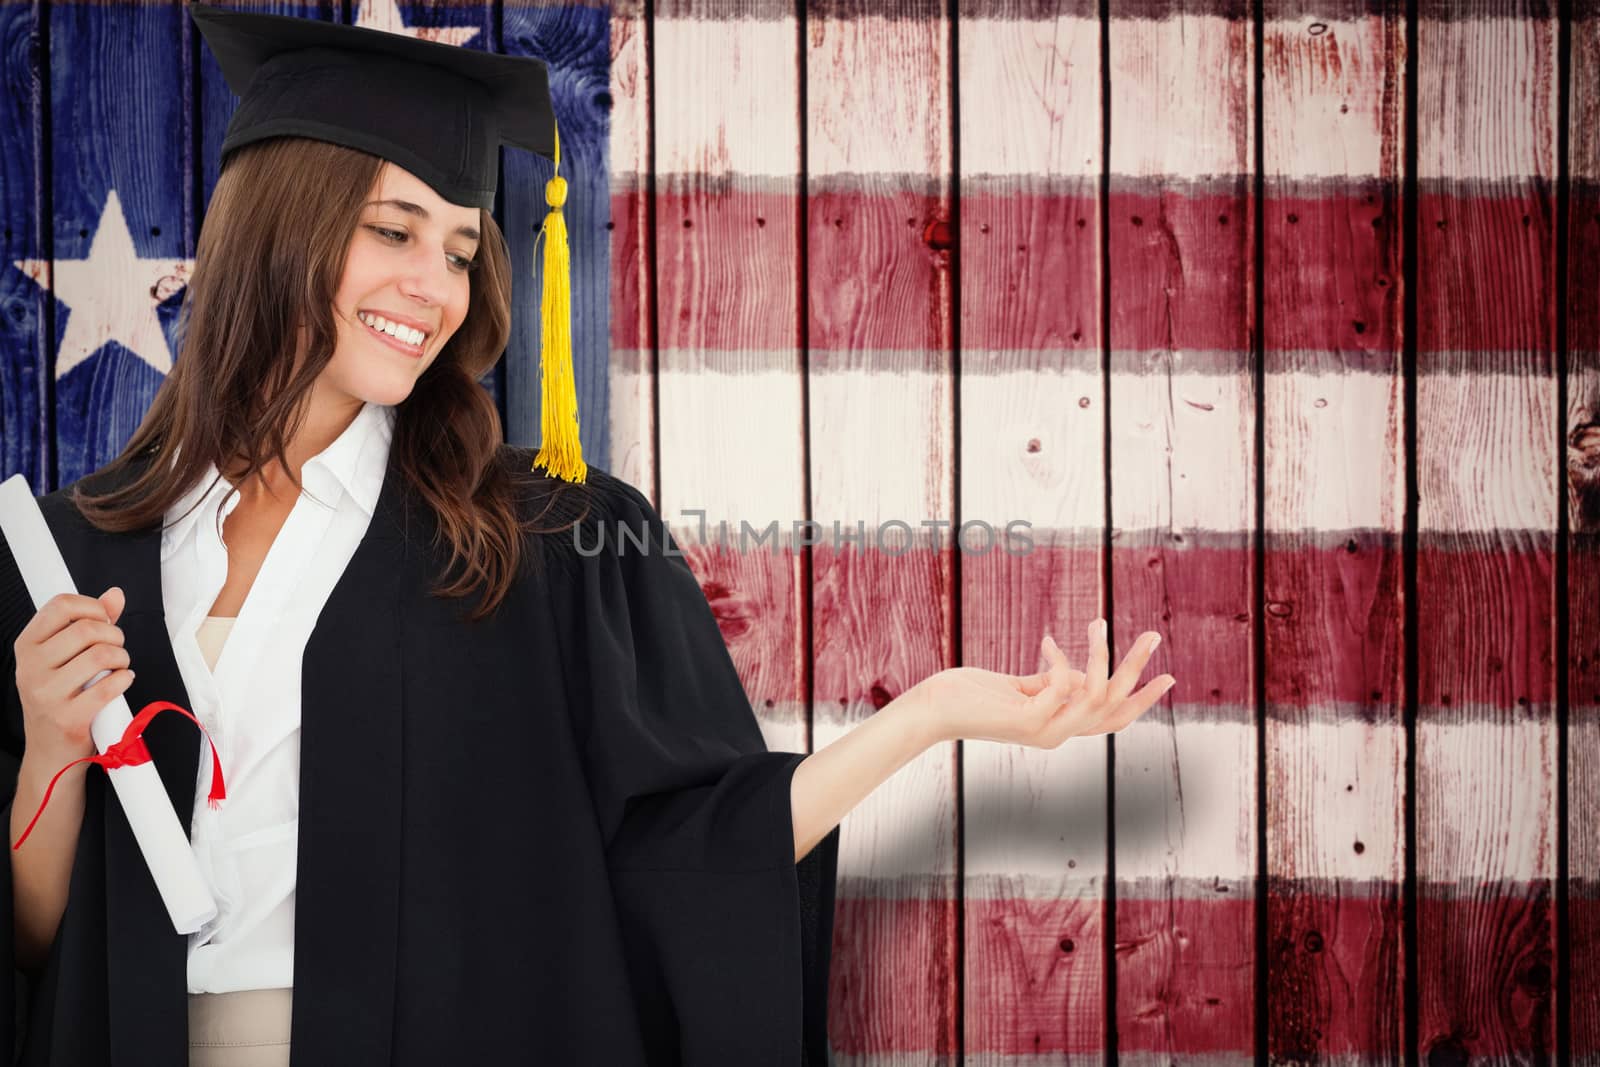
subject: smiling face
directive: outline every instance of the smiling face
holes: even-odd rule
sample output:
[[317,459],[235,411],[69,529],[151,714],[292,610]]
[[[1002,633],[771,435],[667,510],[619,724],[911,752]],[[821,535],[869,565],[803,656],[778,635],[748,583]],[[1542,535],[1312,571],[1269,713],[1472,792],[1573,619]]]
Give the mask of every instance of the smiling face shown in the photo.
[[352,237],[333,309],[337,332],[336,350],[316,382],[324,403],[357,409],[363,401],[395,406],[404,399],[466,317],[470,295],[469,277],[479,244],[480,209],[449,203],[410,172],[387,161],[381,168]]

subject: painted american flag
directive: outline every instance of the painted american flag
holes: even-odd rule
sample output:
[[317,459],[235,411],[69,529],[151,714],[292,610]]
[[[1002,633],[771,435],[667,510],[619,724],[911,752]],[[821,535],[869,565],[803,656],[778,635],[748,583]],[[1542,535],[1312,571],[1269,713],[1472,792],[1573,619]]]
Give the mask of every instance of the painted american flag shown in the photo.
[[[604,5],[343,0],[249,5],[547,60],[571,192],[575,352],[586,458],[645,488],[691,556],[772,747],[803,752],[827,744],[930,672],[959,664],[1031,672],[1041,629],[1081,662],[1090,618],[1110,617],[1115,655],[1145,628],[1165,635],[1149,671],[1178,677],[1170,697],[1122,734],[1037,751],[971,741],[928,750],[844,821],[829,1016],[837,1064],[1600,1063],[1600,38],[1598,0],[967,0],[789,4],[696,0]],[[178,0],[0,0],[5,122],[0,128],[2,476],[23,471],[42,494],[104,465],[130,436],[175,358],[174,329],[233,99]],[[537,443],[537,230],[549,161],[507,152],[497,215],[512,244],[520,319],[492,389],[513,444]],[[984,536],[1025,523],[1032,552]],[[741,544],[740,532],[777,521],[777,542]]]

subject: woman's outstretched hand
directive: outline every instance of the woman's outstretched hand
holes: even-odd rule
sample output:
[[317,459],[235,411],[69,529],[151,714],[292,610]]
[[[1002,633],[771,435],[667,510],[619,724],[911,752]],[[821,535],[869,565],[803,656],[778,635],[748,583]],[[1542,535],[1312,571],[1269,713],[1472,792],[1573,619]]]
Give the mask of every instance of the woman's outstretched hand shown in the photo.
[[969,667],[948,669],[932,675],[907,690],[828,745],[804,758],[793,772],[790,795],[797,863],[866,796],[895,772],[937,742],[960,739],[987,740],[1053,749],[1071,737],[1116,731],[1137,719],[1176,683],[1172,675],[1162,674],[1134,693],[1133,688],[1160,638],[1154,632],[1144,632],[1113,675],[1107,676],[1109,652],[1102,619],[1089,626],[1090,649],[1086,670],[1075,670],[1049,636],[1041,643],[1048,669],[1035,675],[1015,676]]
[[1071,737],[1116,732],[1141,716],[1175,684],[1172,674],[1159,675],[1134,692],[1135,686],[1160,638],[1153,630],[1142,633],[1114,673],[1108,676],[1109,649],[1103,620],[1097,619],[1089,625],[1089,653],[1085,671],[1073,668],[1065,654],[1048,635],[1041,642],[1048,669],[1038,674],[1018,676],[971,667],[950,668],[926,678],[904,694],[920,705],[919,714],[931,718],[931,726],[938,740],[988,740],[1053,750]]

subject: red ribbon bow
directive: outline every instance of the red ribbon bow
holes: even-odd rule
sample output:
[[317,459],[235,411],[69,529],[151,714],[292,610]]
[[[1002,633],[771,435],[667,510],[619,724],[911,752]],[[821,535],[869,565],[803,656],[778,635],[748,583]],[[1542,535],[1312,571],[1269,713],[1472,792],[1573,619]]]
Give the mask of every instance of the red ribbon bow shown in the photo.
[[44,811],[56,783],[65,772],[80,762],[91,762],[109,770],[126,766],[135,766],[150,762],[152,757],[142,738],[142,733],[150,721],[159,713],[166,710],[177,710],[200,727],[212,749],[213,757],[213,779],[207,806],[215,809],[226,795],[220,759],[215,746],[204,726],[189,711],[174,703],[163,701],[155,701],[146,705],[134,716],[125,730],[122,739],[108,748],[104,753],[78,758],[60,769],[52,779],[33,819],[15,844],[13,850],[19,849]]

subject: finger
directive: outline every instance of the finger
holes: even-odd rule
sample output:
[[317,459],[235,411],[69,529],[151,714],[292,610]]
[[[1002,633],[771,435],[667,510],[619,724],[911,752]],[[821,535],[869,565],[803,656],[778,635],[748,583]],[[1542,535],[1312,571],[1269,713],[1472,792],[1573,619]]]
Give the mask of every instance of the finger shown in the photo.
[[96,598],[74,593],[62,593],[53,597],[45,603],[23,628],[18,637],[18,643],[25,641],[35,644],[42,644],[79,618],[90,618],[106,622],[105,606]]
[[123,611],[126,605],[126,599],[124,591],[120,587],[114,586],[101,595],[99,599],[106,609],[109,621],[114,623]]
[[109,673],[129,667],[132,663],[128,651],[124,646],[105,643],[98,643],[89,646],[58,669],[54,682],[61,687],[57,692],[57,699],[67,699],[92,686]]
[[37,655],[47,669],[57,670],[86,650],[97,644],[120,646],[125,645],[125,634],[119,627],[90,616],[85,616],[74,621],[41,644]]
[[92,683],[70,697],[70,701],[76,706],[99,709],[105,707],[118,695],[125,692],[135,678],[135,672],[127,668],[103,671],[95,677]]
[[1170,675],[1161,675],[1151,681],[1119,705],[1113,714],[1092,728],[1085,731],[1085,735],[1117,732],[1138,719],[1175,686],[1175,679]]
[[1105,697],[1106,705],[1116,708],[1130,693],[1160,642],[1160,634],[1148,630],[1139,637],[1110,680]]
[[1070,661],[1066,654],[1055,641],[1053,637],[1047,634],[1042,641],[1044,647],[1051,681],[1060,684],[1066,683],[1072,672]]
[[1086,670],[1085,689],[1089,697],[1096,702],[1101,699],[1106,689],[1109,652],[1106,619],[1098,618],[1089,625],[1090,648]]
[[1040,733],[1040,741],[1034,742],[1042,747],[1053,749],[1072,737],[1094,732],[1094,726],[1096,721],[1095,706],[1087,694],[1086,689],[1080,688],[1057,711],[1044,725]]
[[1073,692],[1073,680],[1069,677],[1059,676],[1052,673],[1047,682],[1040,690],[1028,698],[1024,713],[1037,723],[1044,723],[1052,720]]
[[1034,696],[1049,683],[1050,676],[1047,671],[1032,675],[1014,677],[1014,681],[1019,691],[1026,696]]
[[1066,723],[1071,732],[1077,732],[1093,722],[1093,713],[1098,704],[1087,684],[1086,676],[1074,670],[1072,682],[1061,702],[1054,708],[1046,726],[1047,730],[1054,731]]

